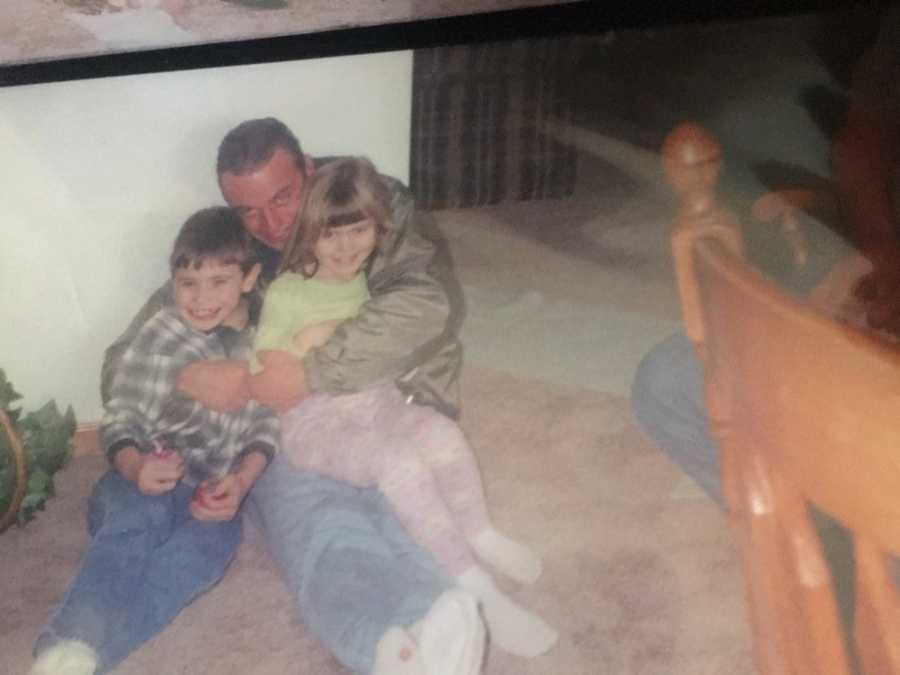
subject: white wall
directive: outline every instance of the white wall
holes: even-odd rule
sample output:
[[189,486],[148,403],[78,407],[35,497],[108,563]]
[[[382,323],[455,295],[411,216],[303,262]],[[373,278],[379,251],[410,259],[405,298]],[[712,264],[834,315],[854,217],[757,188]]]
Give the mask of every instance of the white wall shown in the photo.
[[196,209],[221,202],[213,167],[219,139],[235,124],[252,117],[276,115],[296,132],[305,150],[313,154],[352,153],[367,155],[386,173],[408,180],[412,56],[409,51],[306,61],[111,78],[0,89],[0,366],[24,397],[23,406],[30,410],[53,397],[61,407],[72,404],[80,422],[97,421],[101,413],[98,386],[103,349],[119,334],[147,296],[166,278],[169,246],[181,222]]

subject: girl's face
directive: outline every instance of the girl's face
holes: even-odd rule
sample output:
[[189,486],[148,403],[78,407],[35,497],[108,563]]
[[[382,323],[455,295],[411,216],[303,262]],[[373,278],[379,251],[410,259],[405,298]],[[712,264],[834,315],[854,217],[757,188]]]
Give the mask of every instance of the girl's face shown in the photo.
[[337,281],[347,281],[355,277],[376,246],[376,226],[374,220],[366,219],[348,225],[324,229],[315,244],[314,253],[319,263],[315,278]]

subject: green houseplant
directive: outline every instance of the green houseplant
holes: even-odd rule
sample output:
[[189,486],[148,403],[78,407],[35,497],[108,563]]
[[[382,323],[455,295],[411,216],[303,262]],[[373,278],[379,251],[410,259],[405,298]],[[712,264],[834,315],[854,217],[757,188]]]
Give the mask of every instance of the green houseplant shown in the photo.
[[67,461],[71,455],[73,438],[76,426],[75,414],[69,406],[63,415],[52,400],[36,411],[25,413],[13,405],[21,398],[0,368],[0,533],[16,522],[20,527],[35,517],[37,511],[43,509],[46,500],[54,495],[53,476]]

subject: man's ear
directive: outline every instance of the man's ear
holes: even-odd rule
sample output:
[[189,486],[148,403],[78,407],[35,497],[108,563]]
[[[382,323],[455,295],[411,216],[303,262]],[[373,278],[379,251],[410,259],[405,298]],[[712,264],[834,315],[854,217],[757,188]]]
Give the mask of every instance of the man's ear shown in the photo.
[[259,276],[261,272],[261,263],[256,263],[244,276],[242,284],[242,293],[250,293],[255,287]]
[[309,154],[304,154],[304,161],[305,169],[307,177],[312,176],[315,171],[315,164],[313,159]]

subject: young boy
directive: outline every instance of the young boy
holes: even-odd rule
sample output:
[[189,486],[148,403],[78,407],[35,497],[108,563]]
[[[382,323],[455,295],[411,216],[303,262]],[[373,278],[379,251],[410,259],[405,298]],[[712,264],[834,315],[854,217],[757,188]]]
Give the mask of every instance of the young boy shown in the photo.
[[175,378],[182,366],[202,359],[244,359],[250,347],[248,294],[254,289],[260,268],[251,239],[235,212],[222,206],[199,211],[187,220],[176,239],[170,261],[174,306],[160,310],[140,331],[124,355],[114,380],[101,428],[102,443],[113,468],[99,480],[89,501],[88,525],[92,540],[80,569],[54,616],[38,637],[31,675],[91,675],[112,669],[139,646],[163,629],[192,599],[219,581],[235,552],[240,538],[240,519],[235,517],[242,501],[277,449],[279,431],[274,413],[251,400],[235,412],[214,412],[177,393]]

